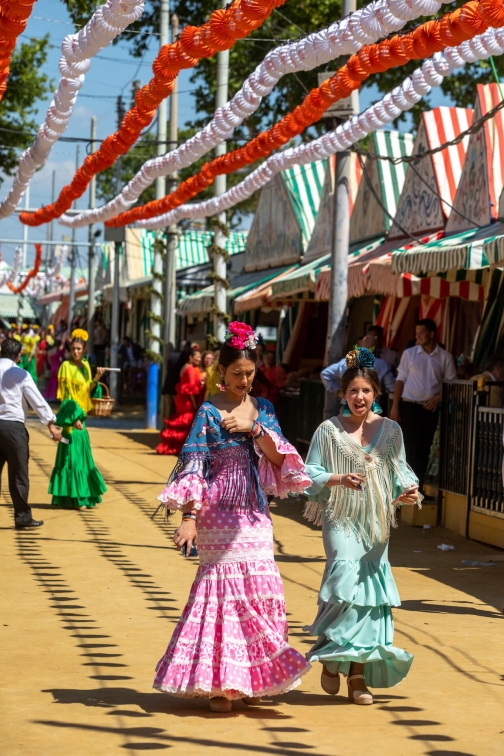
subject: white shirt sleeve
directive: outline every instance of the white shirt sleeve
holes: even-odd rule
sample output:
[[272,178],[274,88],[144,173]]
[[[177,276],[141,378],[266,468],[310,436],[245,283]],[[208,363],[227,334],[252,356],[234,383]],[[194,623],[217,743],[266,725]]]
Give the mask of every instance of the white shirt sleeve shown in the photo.
[[454,359],[450,353],[446,352],[446,362],[443,380],[451,381],[456,379],[456,369]]
[[22,389],[24,398],[36,413],[40,419],[42,423],[46,425],[50,422],[54,422],[56,419],[52,410],[48,404],[44,399],[37,388],[31,376],[27,374],[23,383]]
[[409,369],[409,353],[408,355],[409,350],[405,350],[402,355],[399,365],[397,373],[397,380],[401,381],[405,383],[408,377]]

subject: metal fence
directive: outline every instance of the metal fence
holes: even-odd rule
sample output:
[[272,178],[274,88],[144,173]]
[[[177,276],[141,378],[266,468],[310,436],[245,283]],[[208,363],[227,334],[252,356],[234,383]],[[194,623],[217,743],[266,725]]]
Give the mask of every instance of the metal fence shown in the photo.
[[473,449],[473,466],[470,504],[472,510],[495,516],[504,518],[503,478],[502,474],[503,452],[504,409],[489,407],[477,407]]
[[443,383],[443,387],[441,411],[441,437],[440,446],[441,450],[440,467],[440,489],[462,495],[468,496],[471,469],[472,439],[472,429],[477,395],[474,381],[456,380]]

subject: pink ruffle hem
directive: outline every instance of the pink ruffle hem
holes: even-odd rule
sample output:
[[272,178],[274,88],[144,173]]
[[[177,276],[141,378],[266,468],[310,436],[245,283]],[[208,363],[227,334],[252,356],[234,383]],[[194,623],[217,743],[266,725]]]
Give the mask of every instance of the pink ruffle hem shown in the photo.
[[287,626],[282,582],[276,565],[273,559],[245,562],[227,562],[200,566],[191,590],[190,597],[165,654],[157,666],[153,687],[161,691],[187,697],[204,697],[223,696],[229,699],[278,695],[297,686],[301,678],[311,667],[304,657],[287,643]]

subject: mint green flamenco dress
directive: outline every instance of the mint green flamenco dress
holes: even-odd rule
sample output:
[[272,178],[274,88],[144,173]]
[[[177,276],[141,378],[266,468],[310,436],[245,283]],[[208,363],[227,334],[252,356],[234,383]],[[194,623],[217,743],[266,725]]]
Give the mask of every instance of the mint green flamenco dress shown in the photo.
[[[365,683],[370,687],[385,688],[395,686],[405,678],[412,664],[413,655],[393,645],[393,627],[392,609],[401,603],[388,559],[388,542],[390,527],[395,524],[396,499],[409,486],[418,482],[412,470],[407,466],[400,427],[385,417],[377,435],[369,446],[362,447],[346,433],[338,418],[333,418],[320,425],[312,441],[306,462],[306,471],[313,483],[305,493],[309,499],[305,512],[306,518],[322,526],[322,533],[327,562],[318,599],[318,612],[313,624],[303,629],[319,637],[307,655],[308,661],[320,661],[330,673],[348,675],[352,662],[363,664]],[[324,488],[332,473],[345,474],[356,472],[366,475],[366,482],[361,492],[339,487]]]
[[[104,481],[94,462],[88,432],[86,428],[86,411],[92,410],[91,395],[91,371],[87,362],[80,368],[66,360],[61,366],[58,375],[58,398],[63,400],[56,417],[56,424],[62,427],[62,435],[69,443],[58,443],[55,465],[52,472],[48,490],[52,497],[52,505],[66,509],[91,508],[102,501],[102,495],[107,489]],[[101,397],[101,388],[97,386],[94,393],[97,399]],[[73,425],[78,421],[82,422],[82,431]]]

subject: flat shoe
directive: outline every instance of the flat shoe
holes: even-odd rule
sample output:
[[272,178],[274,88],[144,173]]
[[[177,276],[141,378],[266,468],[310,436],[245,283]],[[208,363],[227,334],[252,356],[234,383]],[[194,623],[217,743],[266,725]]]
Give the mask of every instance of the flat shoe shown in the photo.
[[369,690],[363,691],[353,691],[350,686],[350,682],[354,679],[364,679],[364,675],[355,675],[348,677],[348,696],[349,700],[358,705],[371,705],[374,703],[372,694]]
[[261,698],[259,697],[244,697],[242,700],[246,705],[251,706],[257,706],[261,704]]
[[339,674],[334,677],[329,676],[322,670],[320,681],[321,686],[324,691],[330,695],[337,695],[339,691],[340,687],[340,678]]
[[210,710],[215,713],[228,713],[232,711],[232,701],[228,699],[221,697],[216,697],[214,698],[210,698]]

